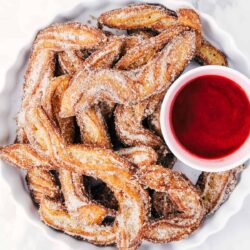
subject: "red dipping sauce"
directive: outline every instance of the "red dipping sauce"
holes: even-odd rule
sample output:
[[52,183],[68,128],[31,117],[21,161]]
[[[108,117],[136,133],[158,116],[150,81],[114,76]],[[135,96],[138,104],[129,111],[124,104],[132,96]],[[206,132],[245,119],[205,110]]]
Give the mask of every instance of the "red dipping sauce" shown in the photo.
[[227,78],[215,75],[206,75],[194,79],[186,84],[177,94],[172,104],[170,115],[170,119],[173,132],[177,140],[186,150],[195,155],[202,158],[216,159],[224,157],[234,152],[241,147],[248,137],[250,133],[250,102],[245,92],[238,84]]

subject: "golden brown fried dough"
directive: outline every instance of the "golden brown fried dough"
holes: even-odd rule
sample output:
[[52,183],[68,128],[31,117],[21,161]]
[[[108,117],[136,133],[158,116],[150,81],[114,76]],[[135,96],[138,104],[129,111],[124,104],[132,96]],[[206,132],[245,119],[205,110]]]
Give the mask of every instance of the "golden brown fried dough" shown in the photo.
[[65,201],[65,205],[69,213],[83,224],[88,225],[94,225],[92,224],[100,225],[107,215],[108,216],[115,215],[115,212],[104,207],[96,203],[89,198],[86,193],[82,192],[84,188],[83,186],[79,187],[82,189],[76,192],[75,188],[79,188],[78,183],[78,178],[81,176],[64,169],[59,170],[59,175],[61,186]]
[[125,158],[125,159],[139,167],[142,166],[146,165],[149,166],[155,164],[156,164],[158,156],[157,155],[156,151],[151,148],[152,147],[140,146],[135,146],[137,147],[124,148],[117,151],[115,152],[119,155]]
[[201,46],[196,53],[196,58],[195,58],[200,64],[205,65],[215,65],[228,66],[227,58],[226,57],[224,53],[215,47],[210,43],[207,41],[203,39]]
[[63,97],[60,115],[62,117],[66,117],[73,116],[75,113],[74,109],[80,112],[85,109],[90,107],[102,101],[109,100],[115,103],[132,103],[139,98],[137,96],[136,86],[134,86],[134,82],[132,79],[121,72],[115,70],[102,69],[98,70],[94,70],[90,72],[86,71],[79,71],[73,78],[70,86],[65,93]]
[[187,65],[193,58],[195,54],[196,48],[196,33],[193,31],[185,31],[170,41],[160,53],[152,60],[147,63],[143,68],[138,77],[138,82],[142,85],[139,85],[139,95],[144,98],[146,98],[158,93],[166,90],[170,85],[180,74],[184,70]]
[[56,123],[60,129],[60,131],[62,135],[68,143],[73,143],[75,132],[74,120],[72,117],[66,118],[61,118],[59,115],[61,105],[62,97],[64,93],[68,87],[71,79],[71,77],[67,75],[63,75],[55,78],[50,81],[50,83],[45,92],[45,94],[42,100],[42,104],[47,113]]
[[112,10],[102,14],[98,19],[99,24],[114,28],[130,30],[131,29],[139,29],[150,28],[158,30],[160,28],[166,27],[166,25],[171,25],[177,23],[177,16],[175,12],[168,9],[162,5],[148,4],[134,4],[127,7],[119,9]]
[[[107,127],[103,115],[109,115],[114,108],[114,103],[108,101],[103,104],[99,104],[98,106],[92,107],[87,110],[82,109],[76,110],[76,115],[78,124],[80,128],[81,136],[82,141],[86,144],[96,145],[101,147],[110,148],[111,144],[109,137],[107,133]],[[88,69],[88,68],[95,69],[109,68],[119,56],[121,52],[122,47],[124,40],[122,37],[112,36],[106,44],[105,44],[99,49],[94,52],[87,58],[83,64],[83,68]]]
[[204,210],[201,197],[193,185],[184,177],[179,173],[156,165],[151,167],[145,166],[140,168],[136,174],[140,183],[158,192],[164,192],[168,194],[170,199],[176,206],[180,213],[172,215],[173,217],[152,221],[143,226],[142,232],[143,238],[150,241],[161,243],[166,243],[175,240],[179,240],[186,237],[199,227],[204,217]]
[[201,33],[201,23],[199,15],[195,10],[188,8],[181,8],[176,11],[176,12],[178,16],[178,24],[181,25],[186,26],[195,30]]
[[[77,181],[80,176],[62,168],[59,172],[59,177],[61,185],[62,192],[65,200],[65,204],[69,213],[84,224],[90,225],[95,224],[100,224],[104,219],[107,215],[114,214],[113,212],[110,212],[105,208],[90,201],[86,194],[80,192],[80,190],[76,192],[75,188],[79,187]],[[74,139],[74,126],[74,122],[72,117],[66,118],[60,118],[58,114],[60,110],[62,96],[64,92],[67,88],[69,84],[71,78],[68,76],[62,76],[57,78],[52,81],[47,89],[44,102],[45,106],[49,112],[51,119],[57,122],[59,128],[62,136],[67,143],[72,143]],[[103,136],[103,137],[99,139],[99,144],[101,139],[103,140],[107,138]],[[90,133],[89,129],[87,133]]]
[[101,227],[97,225],[85,225],[81,223],[78,219],[71,216],[67,211],[62,202],[58,201],[54,201],[47,199],[43,199],[40,205],[39,213],[42,220],[48,225],[56,229],[64,232],[75,237],[79,237],[90,242],[94,244],[101,245],[109,245],[114,243],[116,237],[115,232],[113,226],[109,226]]
[[99,108],[95,106],[95,107],[84,110],[76,114],[78,126],[80,127],[81,135],[81,139],[84,144],[89,145],[93,145],[104,148],[111,148],[112,146],[110,140],[109,135],[107,131],[107,126],[102,114]]
[[58,52],[66,50],[71,50],[92,49],[96,47],[101,43],[106,41],[106,37],[103,32],[94,28],[76,22],[74,23],[68,23],[52,25],[39,32],[34,42],[32,51],[25,76],[24,91],[24,96],[21,109],[17,119],[19,127],[18,136],[20,142],[27,141],[24,130],[25,117],[25,113],[28,107],[37,103],[43,95],[50,80],[53,76],[54,70],[54,60],[55,52]]
[[124,39],[123,54],[124,54],[133,47],[146,40],[147,40],[153,36],[154,35],[150,32],[138,30],[131,31],[129,35],[124,37]]
[[189,29],[188,28],[183,26],[176,26],[178,25],[170,27],[169,28],[158,35],[154,37],[152,37],[139,43],[126,52],[126,53],[118,62],[115,66],[115,68],[124,70],[124,69],[128,70],[137,68],[145,64],[156,55],[157,52],[163,48],[163,46],[176,36],[185,30]]
[[[126,162],[111,151],[97,148],[89,148],[79,145],[66,145],[65,142],[54,125],[42,109],[39,108],[29,109],[26,119],[30,125],[30,129],[33,129],[33,138],[31,140],[36,148],[42,149],[44,153],[48,155],[52,161],[57,163],[59,168],[64,168],[77,173],[95,177],[101,179],[109,186],[116,196],[120,208],[120,212],[117,216],[115,225],[117,226],[117,243],[119,247],[124,248],[136,247],[140,242],[140,229],[147,219],[148,207],[148,196],[144,189],[139,185],[137,181],[132,178],[131,166]],[[44,137],[42,138],[34,132],[37,130],[44,132]],[[106,175],[108,171],[110,175]]]
[[45,197],[47,197],[51,199],[59,199],[61,194],[60,191],[58,184],[56,182],[55,178],[53,174],[47,170],[39,168],[31,168],[28,172],[26,178],[27,184],[29,189],[31,193],[31,196],[36,204],[40,204],[41,200]]
[[121,105],[117,106],[115,113],[115,120],[116,132],[119,138],[125,145],[134,146],[144,146],[151,147],[155,149],[158,155],[158,163],[168,167],[173,167],[176,159],[168,149],[165,144],[163,140],[152,131],[144,127],[142,123],[144,119],[152,114],[155,110],[163,98],[163,94],[162,93],[155,96],[149,98],[135,105],[129,106],[128,107]]
[[101,69],[110,68],[119,57],[120,54],[124,43],[124,37],[122,36],[111,36],[106,43],[102,45],[99,49],[94,52],[86,59],[84,63],[84,67],[89,67],[93,69]]
[[142,145],[156,148],[161,146],[163,143],[162,139],[156,135],[151,131],[143,127],[142,122],[145,118],[153,113],[158,104],[161,100],[164,95],[160,94],[149,98],[144,101],[138,103],[138,104],[131,106],[125,106],[121,105],[116,107],[115,113],[115,117],[116,131],[121,141],[127,145],[132,146],[137,146]]
[[84,67],[84,60],[82,54],[81,56],[81,51],[71,50],[65,50],[67,51],[59,52],[58,55],[58,59],[60,66],[62,70],[65,74],[73,75],[76,72],[80,70]]
[[31,169],[35,167],[39,167],[45,169],[51,169],[53,168],[50,163],[49,159],[47,159],[44,157],[38,154],[30,145],[26,144],[14,144],[3,147],[0,147],[0,158],[13,165],[26,170]]
[[86,70],[80,71],[73,78],[70,86],[65,93],[63,97],[60,116],[64,117],[74,116],[75,110],[80,111],[101,101],[110,100],[113,102],[126,105],[130,105],[138,101],[139,98],[144,99],[167,89],[172,81],[181,73],[189,62],[193,57],[195,52],[195,33],[192,31],[184,31],[165,46],[165,47],[159,54],[159,55],[145,65],[137,75],[133,75],[133,72],[126,73],[116,70],[95,70],[90,72]]
[[[87,80],[84,78],[87,78],[90,74],[89,68],[90,69],[102,69],[109,68],[114,62],[118,57],[121,52],[123,43],[124,43],[124,39],[122,37],[112,36],[107,43],[108,44],[103,45],[100,49],[96,51],[88,57],[84,63],[84,67],[83,70],[76,75],[76,80],[73,79],[71,86],[63,98],[62,109],[66,109],[66,105],[68,106],[73,105],[67,109],[71,108],[71,113],[74,114],[73,110],[74,106],[73,101],[74,98],[77,98],[81,94],[75,95],[72,94],[77,91],[77,87],[78,87],[79,89],[81,80]],[[70,97],[72,100],[72,104],[65,104],[66,102],[65,100],[69,99]],[[80,109],[75,112],[82,114],[81,113],[83,109],[81,107]],[[113,105],[109,102],[108,103],[108,106],[110,106],[112,110]],[[61,114],[61,115],[66,116],[62,113],[66,111],[63,110]],[[100,79],[100,81],[101,81],[106,79]],[[88,89],[87,85],[86,87],[86,91]],[[91,77],[88,81],[92,80]],[[74,104],[76,101],[78,100],[74,100]],[[83,115],[80,115],[80,119]],[[80,88],[78,91],[81,91]],[[82,89],[84,89],[83,86]]]
[[132,30],[135,29],[150,29],[158,31],[162,31],[173,25],[181,25],[189,27],[195,29],[199,33],[201,33],[201,24],[199,16],[197,12],[192,9],[182,8],[177,10],[177,12],[168,9],[162,5],[152,4],[135,4],[127,7],[106,12],[101,15],[98,19],[100,25],[104,25],[112,28]]
[[198,188],[201,190],[201,194],[206,211],[206,214],[211,214],[215,212],[228,198],[236,186],[238,182],[238,173],[242,171],[242,167],[238,167],[238,168],[228,171],[216,173],[213,173],[203,172],[200,176],[197,183]]

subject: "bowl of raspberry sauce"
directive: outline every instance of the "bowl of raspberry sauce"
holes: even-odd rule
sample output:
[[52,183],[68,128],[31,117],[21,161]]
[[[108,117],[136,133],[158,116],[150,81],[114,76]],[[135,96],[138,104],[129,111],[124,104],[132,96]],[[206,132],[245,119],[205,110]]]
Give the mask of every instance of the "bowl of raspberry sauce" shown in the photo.
[[166,94],[162,104],[160,120],[163,136],[170,150],[175,154],[177,158],[190,167],[203,171],[214,172],[229,170],[242,164],[250,157],[250,80],[239,72],[229,68],[220,66],[204,66],[189,71],[178,78],[171,86]]

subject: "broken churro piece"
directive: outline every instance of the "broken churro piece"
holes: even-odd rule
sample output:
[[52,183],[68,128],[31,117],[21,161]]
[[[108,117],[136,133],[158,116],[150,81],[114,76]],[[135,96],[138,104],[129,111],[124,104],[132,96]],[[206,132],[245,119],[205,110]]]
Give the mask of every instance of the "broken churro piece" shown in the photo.
[[215,65],[228,66],[227,58],[226,58],[225,54],[218,49],[213,46],[212,44],[207,41],[203,39],[201,46],[196,53],[196,60],[203,65]]

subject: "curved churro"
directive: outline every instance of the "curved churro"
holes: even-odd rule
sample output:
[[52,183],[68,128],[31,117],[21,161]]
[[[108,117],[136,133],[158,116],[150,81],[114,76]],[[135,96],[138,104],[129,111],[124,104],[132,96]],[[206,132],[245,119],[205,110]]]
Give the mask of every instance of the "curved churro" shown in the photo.
[[40,204],[41,201],[44,196],[49,197],[55,199],[60,197],[60,192],[57,184],[54,177],[48,170],[53,169],[51,163],[47,158],[40,155],[28,144],[14,144],[4,147],[0,147],[0,158],[6,161],[12,165],[17,166],[28,171],[26,178],[28,187],[31,193],[31,197],[36,204]]
[[66,118],[61,118],[59,115],[61,104],[62,95],[68,87],[71,79],[71,77],[67,75],[63,75],[55,78],[51,80],[45,92],[45,94],[42,99],[42,104],[47,113],[50,117],[50,118],[54,120],[60,129],[60,131],[62,135],[68,143],[73,143],[74,139],[75,131],[75,127],[74,120],[72,117]]
[[112,36],[108,38],[108,41],[104,44],[97,50],[90,55],[84,62],[84,67],[89,67],[93,69],[97,69],[110,68],[119,57],[120,54],[122,50],[122,47],[124,43],[124,37],[122,36]]
[[[70,215],[76,217],[80,221],[85,224],[91,225],[92,224],[100,224],[104,219],[107,216],[114,213],[99,205],[92,202],[87,195],[75,190],[79,176],[64,169],[59,170],[59,177],[61,185],[62,192],[65,200],[65,204]],[[59,128],[62,136],[67,143],[72,143],[74,139],[74,133],[69,133],[74,131],[74,122],[72,117],[66,118],[60,118],[58,114],[60,110],[62,96],[69,84],[71,78],[68,76],[60,76],[51,81],[49,86],[46,91],[45,96],[44,105],[50,118],[57,122]],[[107,137],[103,136],[99,139],[99,143],[109,141],[108,140],[104,141]],[[87,134],[91,134],[89,130]]]
[[50,170],[53,169],[53,168],[49,160],[42,156],[37,153],[30,145],[26,144],[13,144],[4,147],[0,147],[0,158],[4,160],[12,165],[17,166],[20,168],[28,170],[37,167]]
[[25,76],[24,91],[24,95],[21,110],[18,116],[18,122],[20,129],[18,135],[20,142],[27,141],[24,130],[24,118],[26,109],[31,105],[35,105],[40,99],[48,85],[49,81],[53,76],[54,70],[54,54],[59,51],[70,50],[91,49],[97,47],[98,45],[106,40],[106,36],[101,31],[79,23],[66,23],[64,24],[58,24],[52,25],[39,32],[35,40]]
[[203,65],[217,65],[228,66],[228,64],[226,56],[224,53],[215,47],[210,43],[207,41],[203,39],[201,45],[201,47],[197,50],[196,55],[196,61]]
[[[185,31],[172,40],[159,54],[156,58],[148,62],[139,75],[139,82],[142,84],[138,86],[140,95],[146,97],[151,96],[152,92],[156,93],[167,89],[171,82],[178,76],[190,59],[194,56],[195,50],[195,34],[191,31]],[[116,130],[118,135],[123,142],[128,145],[143,145],[160,148],[164,151],[163,156],[168,150],[166,149],[162,149],[163,142],[160,137],[157,136],[150,131],[143,128],[142,124],[142,120],[153,113],[160,101],[159,97],[153,97],[130,107],[118,106],[115,112],[116,124]],[[181,51],[186,53],[176,55],[176,51]],[[178,57],[179,61],[175,61]]]
[[78,72],[73,78],[70,86],[65,93],[63,97],[60,115],[62,117],[66,117],[73,116],[75,113],[74,109],[80,112],[86,108],[98,103],[100,101],[110,100],[116,103],[132,103],[139,98],[137,96],[136,86],[134,85],[134,81],[123,73],[115,70],[101,69],[99,70],[94,70],[90,72],[85,70]]
[[133,29],[147,28],[158,29],[164,24],[169,25],[175,24],[177,21],[177,16],[175,12],[168,9],[162,5],[156,4],[133,4],[123,8],[109,11],[102,14],[98,19],[99,24],[107,26],[113,28],[124,29],[128,30]]
[[148,62],[142,69],[138,75],[137,80],[139,84],[139,95],[145,99],[146,98],[158,93],[166,90],[170,85],[180,74],[184,70],[186,66],[190,61],[194,57],[196,49],[196,32],[192,31],[185,31],[171,40],[157,56],[153,59]]
[[[41,101],[48,114],[55,122],[60,129],[61,134],[65,139],[67,143],[72,143],[74,140],[74,133],[75,129],[73,117],[67,118],[62,118],[58,116],[61,104],[61,97],[63,93],[68,86],[71,78],[67,75],[63,76],[57,77],[51,80],[49,84]],[[34,169],[29,170],[27,174],[28,187],[33,195],[34,200],[40,202],[43,196],[45,195],[51,198],[53,198],[52,194],[48,196],[48,192],[58,187],[52,181],[53,177],[49,171],[42,169],[36,168],[32,168]],[[46,189],[44,187],[45,185]]]
[[[85,130],[85,138],[82,140],[89,145],[97,146],[107,148],[111,147],[110,141],[105,128],[103,130],[103,127],[98,125],[98,124],[102,117],[99,117],[99,119],[94,119],[97,112],[93,112],[90,117],[91,121],[87,120],[85,115],[84,123],[90,128]],[[157,155],[155,151],[151,148],[147,147],[135,147],[131,148],[121,149],[115,152],[130,162],[138,166],[154,164],[157,160]],[[107,204],[114,200],[113,195],[108,193],[106,188],[100,187],[102,188],[98,190],[99,194],[97,198],[101,202]],[[82,185],[81,181],[77,175],[73,174],[75,176],[77,176],[74,182],[78,187]],[[91,109],[89,109],[85,112],[87,113],[91,112]],[[116,202],[111,202],[114,203]]]
[[[79,109],[78,111],[76,108],[76,114],[78,125],[80,126],[81,138],[84,143],[98,146],[107,148],[111,148],[111,143],[109,137],[107,133],[107,128],[106,123],[103,116],[108,114],[112,111],[114,107],[114,103],[106,101],[106,105],[101,105],[89,108],[88,110]],[[83,68],[88,69],[88,68],[95,69],[107,68],[111,67],[114,62],[120,54],[124,40],[122,37],[112,36],[106,44],[105,44],[99,49],[94,52],[87,58],[83,64]],[[70,94],[70,88],[65,94],[64,99]]]
[[112,10],[102,14],[98,19],[99,24],[107,26],[112,28],[132,30],[135,29],[144,29],[146,28],[158,31],[162,31],[172,25],[181,25],[185,26],[201,31],[201,25],[199,16],[194,10],[190,9],[178,9],[177,12],[168,9],[162,5],[156,4],[135,4],[124,8]]
[[[56,51],[62,51],[72,49],[78,50],[83,49],[91,49],[97,47],[98,45],[106,40],[106,37],[101,31],[79,23],[66,23],[64,24],[60,24],[52,25],[39,32],[35,40],[33,47],[32,53],[29,60],[28,70],[25,76],[25,98],[23,101],[23,106],[25,106],[29,100],[28,101],[28,97],[35,92],[39,83],[42,88],[42,83],[43,75],[47,73],[44,69],[44,64],[48,64]],[[43,56],[52,55],[48,59]]]
[[[120,212],[117,216],[115,225],[119,226],[117,229],[117,244],[122,248],[136,247],[139,243],[139,238],[141,227],[147,219],[148,207],[148,195],[136,180],[132,180],[131,166],[126,162],[115,154],[108,150],[91,148],[84,147],[80,145],[71,145],[67,146],[55,127],[41,108],[30,109],[26,118],[33,132],[33,138],[30,138],[34,145],[50,157],[52,161],[58,164],[58,167],[67,169],[76,173],[96,177],[104,181],[111,188],[115,195],[119,204]],[[33,131],[35,130],[44,131],[44,137],[42,138]],[[110,175],[106,175],[108,171]]]
[[185,31],[170,41],[154,60],[149,61],[141,71],[136,75],[132,72],[127,73],[116,70],[98,70],[90,72],[86,70],[78,72],[73,79],[71,84],[63,98],[60,116],[67,117],[74,115],[74,109],[81,110],[94,104],[104,99],[113,101],[117,103],[126,105],[138,102],[139,98],[144,99],[167,89],[170,84],[184,69],[188,63],[193,58],[195,51],[195,33],[192,31]]
[[153,132],[145,128],[142,123],[145,118],[151,115],[162,100],[163,94],[159,94],[139,103],[135,105],[128,107],[120,105],[116,107],[115,114],[115,119],[116,131],[119,138],[124,144],[131,146],[146,146],[155,148],[158,154],[160,163],[169,167],[173,166],[175,159],[167,148],[163,140]]
[[[150,166],[148,165],[155,164],[156,162],[158,157],[156,153],[152,148],[148,147],[141,146],[139,147],[134,147],[121,149],[117,151],[114,152],[138,167],[145,165]],[[113,193],[112,192],[104,183],[95,183],[93,188],[92,188],[90,192],[91,194],[91,198],[95,200],[100,204],[102,204],[106,206],[104,207],[115,208],[116,209],[118,205]],[[81,200],[82,192],[80,191],[80,196],[79,194],[79,190],[81,190],[84,188],[85,196],[86,194],[86,187],[82,187],[86,185],[82,182],[82,178],[78,178],[80,176],[73,173],[72,175],[74,180],[73,180],[75,188],[75,195],[73,196],[79,195]],[[115,211],[111,210],[106,211],[106,216],[113,216],[115,215]]]
[[158,35],[150,38],[139,43],[132,47],[131,49],[127,50],[126,54],[121,58],[115,66],[115,68],[124,70],[124,69],[128,70],[137,68],[145,64],[156,55],[157,52],[163,48],[163,46],[176,36],[185,30],[188,30],[188,27],[175,25],[173,26],[168,28]]
[[[150,29],[158,31],[163,31],[174,25],[179,25],[193,29],[196,31],[196,43],[197,51],[200,47],[202,38],[201,37],[201,23],[200,18],[198,14],[195,10],[187,8],[180,8],[175,12],[164,7],[165,6],[154,4],[136,4],[123,8],[114,10],[104,13],[100,16],[98,20],[101,25],[105,25],[109,27],[121,29]],[[122,22],[126,19],[126,23]]]
[[115,232],[113,226],[109,226],[101,227],[97,225],[92,225],[90,226],[82,224],[77,218],[72,217],[67,211],[66,209],[60,201],[53,201],[45,198],[41,202],[39,212],[41,219],[48,225],[56,229],[64,232],[75,237],[79,237],[84,239],[94,244],[101,245],[109,245],[114,243],[116,237]]
[[114,62],[119,56],[121,52],[124,41],[124,37],[120,36],[112,36],[108,38],[108,41],[95,51],[86,58],[79,57],[80,51],[73,51],[69,50],[59,53],[58,58],[59,58],[59,62],[64,72],[72,75],[76,73],[76,72],[85,68],[94,68],[92,69],[101,68],[110,68]]
[[143,227],[142,232],[143,238],[154,242],[165,243],[170,241],[183,239],[199,227],[204,217],[204,210],[201,198],[193,185],[184,177],[179,173],[156,165],[151,167],[145,166],[140,168],[136,174],[140,183],[158,192],[164,192],[168,194],[170,199],[176,206],[179,212],[171,217],[149,222]]
[[213,173],[203,172],[200,176],[197,183],[197,187],[201,190],[201,195],[206,210],[206,214],[210,215],[211,214],[213,213],[227,200],[229,196],[236,186],[238,182],[238,174],[243,170],[242,167],[238,167],[238,168],[228,171],[217,173]]
[[[93,89],[88,90],[91,88],[87,86],[82,86],[80,90],[78,86],[84,85],[80,82],[85,81],[92,81],[93,75],[95,76],[95,74],[91,74],[89,70],[90,68],[94,70],[95,69],[109,68],[114,62],[118,57],[121,52],[122,46],[125,40],[121,37],[112,36],[106,44],[102,46],[102,48],[96,51],[88,57],[85,61],[83,65],[83,70],[76,75],[72,82],[70,88],[66,92],[63,97],[62,105],[62,109],[61,116],[69,116],[74,114],[74,111],[73,111],[75,103],[80,99],[81,93],[76,93],[82,91],[86,87],[85,90],[92,91],[93,93]],[[103,78],[108,77],[106,80],[99,77],[98,81],[110,81],[107,70]],[[78,110],[76,107],[76,113],[81,113],[83,109],[81,108]],[[65,114],[67,108],[69,114]],[[97,89],[97,85],[95,88]],[[85,79],[88,78],[88,80]]]
[[143,127],[142,122],[145,118],[153,113],[156,107],[160,101],[163,95],[159,94],[137,104],[132,106],[123,106],[121,105],[116,107],[115,114],[115,119],[116,131],[121,141],[127,145],[131,146],[135,146],[142,145],[157,148],[155,147],[160,147],[163,143],[162,139],[154,134],[153,132]]
[[115,211],[108,209],[101,205],[96,203],[88,197],[86,193],[84,194],[79,189],[76,193],[75,187],[76,188],[80,186],[76,186],[77,181],[75,182],[80,176],[62,168],[59,172],[60,181],[61,183],[61,187],[65,200],[65,204],[68,211],[72,217],[74,217],[80,221],[85,225],[91,225],[95,224],[97,225],[102,223],[106,216],[115,216]]

